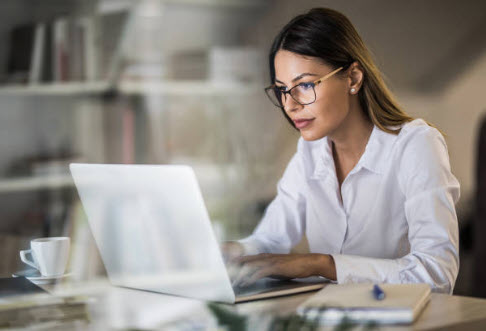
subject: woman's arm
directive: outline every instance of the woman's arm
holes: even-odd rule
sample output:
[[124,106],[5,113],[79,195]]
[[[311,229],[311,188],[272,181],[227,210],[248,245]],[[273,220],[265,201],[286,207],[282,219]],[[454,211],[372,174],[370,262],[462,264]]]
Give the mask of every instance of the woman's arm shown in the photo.
[[300,278],[304,278],[312,276],[322,276],[331,280],[336,280],[336,270],[332,256],[325,254],[310,253],[308,254],[261,254],[241,257],[234,260],[235,264],[240,266],[239,270],[233,277],[233,285],[245,286],[253,283],[257,280],[264,277],[270,277],[287,279]]

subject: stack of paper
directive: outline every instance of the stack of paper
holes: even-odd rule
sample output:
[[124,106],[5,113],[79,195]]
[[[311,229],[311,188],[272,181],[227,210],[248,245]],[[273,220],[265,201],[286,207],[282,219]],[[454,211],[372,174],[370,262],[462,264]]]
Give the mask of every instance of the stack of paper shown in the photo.
[[379,284],[385,293],[385,298],[382,300],[376,300],[372,294],[373,284],[352,284],[338,285],[330,284],[318,292],[303,303],[298,307],[297,312],[301,315],[313,320],[317,320],[322,324],[335,324],[343,322],[360,323],[393,324],[410,324],[415,320],[428,302],[430,298],[430,287],[426,284]]

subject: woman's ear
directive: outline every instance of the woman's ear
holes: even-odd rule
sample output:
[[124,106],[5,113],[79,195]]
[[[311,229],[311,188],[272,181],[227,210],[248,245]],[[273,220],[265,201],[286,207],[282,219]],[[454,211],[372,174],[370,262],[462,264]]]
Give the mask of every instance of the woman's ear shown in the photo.
[[364,74],[362,67],[360,66],[358,62],[353,62],[348,69],[348,73],[349,89],[351,94],[357,94],[362,85]]

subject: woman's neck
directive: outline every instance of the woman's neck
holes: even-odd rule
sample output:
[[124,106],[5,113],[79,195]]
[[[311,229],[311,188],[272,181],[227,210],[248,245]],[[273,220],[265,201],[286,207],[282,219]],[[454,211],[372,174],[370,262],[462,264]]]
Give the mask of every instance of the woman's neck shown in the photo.
[[332,141],[335,152],[340,159],[346,159],[354,161],[354,164],[358,162],[366,147],[369,138],[373,129],[374,125],[368,118],[360,107],[358,107],[351,111],[340,127],[327,138]]

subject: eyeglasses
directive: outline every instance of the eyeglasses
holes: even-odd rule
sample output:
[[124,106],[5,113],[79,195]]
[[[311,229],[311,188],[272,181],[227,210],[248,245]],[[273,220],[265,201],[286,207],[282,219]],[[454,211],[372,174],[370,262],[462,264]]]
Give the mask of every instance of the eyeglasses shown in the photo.
[[286,98],[288,93],[295,101],[301,105],[308,105],[313,103],[316,101],[316,97],[315,86],[319,84],[332,76],[344,68],[339,66],[339,68],[313,82],[303,82],[298,84],[286,91],[281,86],[277,86],[274,84],[266,88],[265,87],[265,92],[272,103],[279,108],[283,108]]

